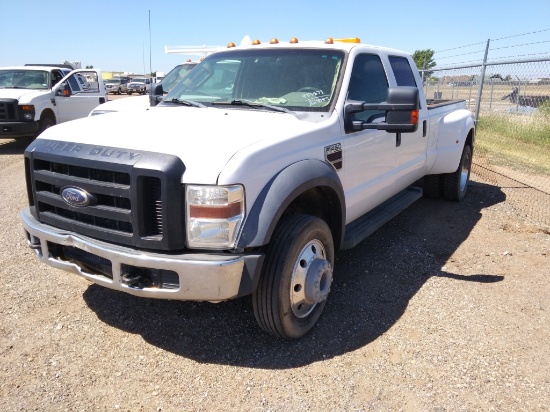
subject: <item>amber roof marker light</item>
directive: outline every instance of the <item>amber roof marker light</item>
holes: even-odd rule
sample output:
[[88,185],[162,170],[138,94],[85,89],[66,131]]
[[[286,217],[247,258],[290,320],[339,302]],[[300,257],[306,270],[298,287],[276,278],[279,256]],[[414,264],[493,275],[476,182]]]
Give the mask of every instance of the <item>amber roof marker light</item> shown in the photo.
[[350,37],[352,38],[345,38],[331,39],[335,42],[352,43],[361,43],[360,38],[354,37]]

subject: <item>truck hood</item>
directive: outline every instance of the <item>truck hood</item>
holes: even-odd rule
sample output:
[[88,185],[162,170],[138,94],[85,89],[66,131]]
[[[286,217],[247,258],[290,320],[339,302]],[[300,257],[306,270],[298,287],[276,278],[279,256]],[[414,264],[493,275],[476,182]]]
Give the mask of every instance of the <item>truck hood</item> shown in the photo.
[[179,107],[153,107],[148,110],[136,112],[117,112],[89,117],[61,124],[46,130],[39,138],[45,139],[127,149],[171,154],[179,157],[185,165],[186,169],[182,182],[188,183],[214,184],[224,166],[235,153],[246,147],[267,139],[282,140],[309,133],[321,127],[321,123],[300,120],[291,114],[268,111],[215,108]]
[[108,102],[101,104],[92,110],[91,115],[99,113],[122,111],[135,110],[139,110],[146,111],[150,106],[149,99],[149,95],[143,95],[130,98],[126,98],[108,101]]
[[47,94],[51,92],[50,90],[44,90],[20,89],[0,89],[0,98],[5,98],[16,99],[19,101],[24,100],[24,102],[30,101],[33,97]]

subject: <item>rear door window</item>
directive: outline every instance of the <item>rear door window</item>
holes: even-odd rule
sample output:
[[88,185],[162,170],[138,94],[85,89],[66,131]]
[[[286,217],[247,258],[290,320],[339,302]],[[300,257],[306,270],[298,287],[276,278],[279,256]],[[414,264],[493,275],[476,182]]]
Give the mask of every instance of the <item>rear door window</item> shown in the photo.
[[397,86],[408,86],[417,87],[413,72],[410,66],[408,59],[403,57],[395,56],[389,56],[389,60],[396,80]]

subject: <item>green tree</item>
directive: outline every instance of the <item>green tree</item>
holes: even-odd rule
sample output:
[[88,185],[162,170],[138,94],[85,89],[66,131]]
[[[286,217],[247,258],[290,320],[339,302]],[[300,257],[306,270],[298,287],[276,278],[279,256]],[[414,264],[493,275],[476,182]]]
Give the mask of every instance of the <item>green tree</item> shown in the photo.
[[426,49],[424,50],[417,50],[413,53],[412,57],[416,65],[419,70],[426,70],[424,73],[424,79],[428,79],[432,75],[433,71],[428,70],[436,66],[435,60],[433,59],[434,51],[430,49]]
[[93,65],[88,65],[90,66],[86,66],[85,69],[93,69]]

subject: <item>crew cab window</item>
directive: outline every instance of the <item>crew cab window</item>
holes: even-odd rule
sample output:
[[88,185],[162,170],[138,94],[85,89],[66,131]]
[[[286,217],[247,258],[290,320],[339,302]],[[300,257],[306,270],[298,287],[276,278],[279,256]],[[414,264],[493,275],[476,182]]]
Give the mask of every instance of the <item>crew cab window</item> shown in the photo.
[[417,85],[411,68],[408,59],[402,57],[394,56],[390,56],[389,60],[396,79],[397,86],[410,86],[417,87]]
[[58,86],[56,94],[59,95],[63,95],[63,91],[66,87],[68,82],[70,88],[71,94],[80,93],[93,93],[99,91],[99,81],[98,77],[97,72],[90,71],[92,72],[83,72],[75,73],[70,76],[62,83]]
[[71,89],[73,93],[82,91],[79,83],[76,77],[76,75],[73,75],[68,78],[68,79]]
[[[379,56],[371,54],[363,54],[356,57],[353,66],[348,92],[348,100],[352,100],[370,103],[378,103],[383,102],[387,99],[388,83],[385,71]],[[352,114],[352,120],[361,120],[367,122],[371,122],[376,119],[385,117],[385,111],[379,110],[367,110]]]

